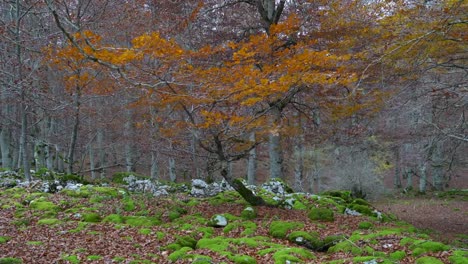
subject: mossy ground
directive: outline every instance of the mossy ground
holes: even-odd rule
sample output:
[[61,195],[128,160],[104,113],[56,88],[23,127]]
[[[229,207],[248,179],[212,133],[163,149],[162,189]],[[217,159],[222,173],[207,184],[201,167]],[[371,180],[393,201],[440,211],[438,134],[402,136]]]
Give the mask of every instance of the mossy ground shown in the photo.
[[[50,259],[76,263],[111,261],[118,263],[162,263],[166,261],[178,261],[182,263],[333,263],[359,263],[376,259],[383,263],[404,262],[411,258],[421,263],[429,263],[439,252],[448,252],[442,263],[466,264],[467,256],[464,251],[454,251],[451,247],[436,241],[429,240],[427,235],[407,224],[395,222],[383,223],[374,218],[366,216],[346,216],[342,214],[343,208],[361,206],[375,215],[371,207],[365,200],[351,198],[347,192],[339,192],[317,196],[292,195],[295,200],[291,209],[262,207],[246,212],[247,204],[234,192],[227,192],[211,198],[199,199],[188,197],[184,199],[166,198],[154,198],[144,194],[129,193],[118,187],[93,187],[85,186],[75,191],[64,191],[51,195],[24,191],[17,188],[0,191],[0,207],[6,232],[1,234],[0,247],[8,249],[25,247],[46,248],[59,248]],[[221,214],[228,219],[228,225],[221,228],[210,227],[207,220],[214,214]],[[326,209],[317,215],[333,215],[333,221],[325,221],[321,218],[309,217],[314,208]],[[48,239],[32,240],[26,236],[33,233],[43,237],[47,235]],[[22,263],[32,263],[33,259],[25,255]],[[0,258],[12,258],[17,256],[2,254]],[[95,245],[107,248],[103,251]]]

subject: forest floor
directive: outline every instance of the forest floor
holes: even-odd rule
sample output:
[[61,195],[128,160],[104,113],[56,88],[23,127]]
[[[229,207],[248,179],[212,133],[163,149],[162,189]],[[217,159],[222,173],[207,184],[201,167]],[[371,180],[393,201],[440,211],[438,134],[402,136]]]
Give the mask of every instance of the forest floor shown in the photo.
[[435,194],[430,194],[422,196],[416,196],[412,197],[406,196],[402,196],[382,199],[372,204],[380,211],[393,214],[400,219],[413,225],[420,230],[424,230],[434,239],[463,248],[468,248],[468,197],[465,191],[464,194],[456,193],[452,195],[445,195],[441,197]]
[[[127,192],[121,188],[83,186],[79,191],[65,191],[54,194],[40,193],[18,188],[0,190],[0,263],[73,263],[160,263],[242,263],[246,264],[265,263],[283,264],[288,263],[440,263],[468,263],[468,253],[459,245],[446,245],[430,238],[425,231],[386,216],[380,220],[368,209],[373,208],[361,199],[347,200],[336,197],[295,195],[294,209],[267,207],[256,208],[256,217],[245,217],[244,212],[248,206],[236,192],[226,192],[210,198],[196,198],[183,194],[175,194],[165,198]],[[429,200],[409,199],[377,204],[382,210],[396,213],[403,220],[406,212],[411,214],[407,220],[419,225],[418,215],[427,216],[419,227],[435,229],[444,225],[455,227],[439,231],[457,234],[466,230],[466,203],[460,203],[455,200]],[[333,219],[320,221],[312,218],[311,213],[317,208],[335,211]],[[220,214],[228,219],[225,227],[214,227],[210,219]],[[341,209],[346,208],[360,209],[371,214],[356,216],[343,214]]]

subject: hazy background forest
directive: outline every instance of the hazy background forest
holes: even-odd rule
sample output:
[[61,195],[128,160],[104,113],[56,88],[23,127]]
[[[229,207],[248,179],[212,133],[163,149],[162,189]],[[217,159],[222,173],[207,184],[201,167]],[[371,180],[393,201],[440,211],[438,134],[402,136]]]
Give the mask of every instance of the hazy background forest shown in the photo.
[[372,196],[393,189],[412,189],[422,192],[452,188],[468,188],[468,141],[466,121],[467,103],[467,3],[462,0],[421,1],[273,0],[114,1],[96,0],[2,0],[0,7],[0,168],[24,169],[27,180],[31,177],[29,170],[46,169],[88,175],[93,179],[108,177],[118,171],[138,172],[159,180],[186,181],[194,178],[220,180],[220,171],[227,168],[228,178],[243,177],[253,184],[272,178],[282,178],[299,191],[317,192],[329,189],[353,189]]

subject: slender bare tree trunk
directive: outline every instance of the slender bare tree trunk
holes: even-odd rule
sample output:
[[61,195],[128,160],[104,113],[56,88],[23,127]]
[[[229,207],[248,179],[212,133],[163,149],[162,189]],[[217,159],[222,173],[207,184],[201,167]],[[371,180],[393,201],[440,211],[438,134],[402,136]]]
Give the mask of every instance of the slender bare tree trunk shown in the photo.
[[134,162],[134,151],[131,140],[133,133],[132,128],[133,130],[132,117],[132,112],[129,108],[126,111],[126,115],[127,121],[126,119],[124,130],[125,128],[125,135],[126,139],[125,148],[125,157],[126,171],[129,172],[133,172],[135,171]]
[[[255,185],[256,183],[256,179],[257,159],[257,153],[256,148],[252,148],[249,152],[248,162],[247,167],[247,183],[250,185]],[[252,132],[250,135],[250,138],[249,138],[251,142],[256,142],[255,133]]]
[[102,169],[100,171],[100,178],[103,179],[106,177],[106,168],[105,170],[106,164],[105,154],[104,143],[104,133],[103,129],[99,127],[97,131],[97,136],[96,141],[97,139],[98,156],[98,160],[100,165]]
[[270,168],[270,178],[272,179],[276,178],[283,179],[283,156],[281,143],[280,124],[281,114],[281,110],[277,106],[273,106],[271,112],[272,110],[272,120],[271,124],[272,126],[272,130],[269,136],[269,146]]
[[399,189],[402,187],[401,180],[401,175],[400,177],[401,171],[401,166],[400,153],[400,149],[397,145],[394,149],[395,163],[394,180],[393,185],[394,183],[394,188]]
[[426,162],[424,162],[420,165],[419,170],[420,174],[419,181],[419,192],[421,193],[425,193],[426,191],[427,180],[426,167]]
[[2,160],[2,167],[5,168],[9,168],[11,167],[10,150],[10,146],[11,134],[8,128],[5,127],[0,130],[0,148]]
[[70,140],[70,145],[67,156],[67,173],[69,174],[73,174],[74,157],[76,146],[78,136],[78,132],[80,123],[80,119],[81,97],[81,89],[78,85],[75,90],[74,101],[74,120],[72,132]]

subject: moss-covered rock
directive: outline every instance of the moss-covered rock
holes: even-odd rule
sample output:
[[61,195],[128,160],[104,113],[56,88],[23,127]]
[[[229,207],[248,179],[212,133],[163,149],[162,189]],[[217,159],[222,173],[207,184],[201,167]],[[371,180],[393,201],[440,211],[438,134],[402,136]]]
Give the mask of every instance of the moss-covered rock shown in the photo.
[[363,230],[370,229],[374,226],[373,225],[372,223],[367,221],[362,221],[364,222],[360,222],[358,226],[359,229],[365,229]]
[[330,222],[334,221],[334,214],[333,210],[327,208],[323,208],[319,207],[320,208],[312,208],[309,213],[308,215],[309,219],[313,220],[314,221],[322,221],[326,222],[326,221]]
[[193,248],[187,247],[181,247],[181,248],[175,251],[168,256],[168,259],[172,261],[172,262],[176,262],[178,260],[182,259],[187,253],[188,252],[193,250]]
[[253,219],[257,217],[257,212],[255,208],[251,206],[247,206],[241,213],[241,217],[244,219],[249,220]]
[[175,243],[179,244],[182,247],[188,247],[194,249],[196,249],[195,248],[197,244],[197,240],[196,240],[191,236],[178,236]]
[[376,216],[376,214],[373,209],[366,205],[364,205],[352,203],[353,204],[348,205],[348,208],[352,210],[356,211],[364,215],[371,216]]
[[453,264],[468,264],[468,252],[464,250],[454,250],[449,258],[450,263]]
[[259,251],[258,254],[261,255],[269,254],[273,253],[273,259],[275,264],[294,263],[303,263],[307,261],[307,260],[311,260],[315,259],[315,255],[311,253],[308,249],[295,247],[290,247],[284,248],[271,248]]
[[224,233],[228,233],[235,229],[243,229],[243,231],[241,233],[242,236],[250,236],[254,234],[257,228],[257,226],[254,222],[250,221],[236,221],[229,223],[223,230]]
[[425,257],[418,258],[415,263],[418,264],[445,264],[442,261],[434,257],[428,256],[423,256]]
[[116,224],[123,224],[125,222],[125,218],[121,215],[119,214],[111,214],[102,219],[102,222],[108,222]]
[[32,200],[29,206],[34,209],[41,211],[49,211],[56,212],[60,210],[60,208],[56,205],[53,203],[49,201],[36,200]]
[[363,249],[362,249],[355,244],[350,241],[342,241],[329,248],[328,251],[330,253],[344,252],[345,253],[351,253],[354,255],[360,255],[363,253]]
[[82,221],[92,223],[97,223],[101,221],[102,219],[102,217],[97,213],[86,213],[82,215]]
[[401,250],[400,250],[393,252],[389,254],[390,259],[395,261],[399,261],[405,258],[406,256],[406,252]]
[[304,227],[304,223],[298,222],[278,221],[273,221],[270,225],[269,230],[269,234],[274,237],[277,238],[286,238],[287,234],[291,231],[297,230],[302,228]]
[[253,257],[246,255],[232,255],[227,257],[232,261],[237,264],[256,264],[257,262]]
[[320,195],[322,196],[326,196],[337,197],[348,203],[352,201],[351,191],[337,190],[332,190],[330,191],[326,191],[321,193]]
[[423,241],[416,241],[411,247],[410,245],[410,249],[412,249],[414,257],[415,256],[419,256],[427,252],[436,252],[448,250],[451,248],[443,243],[425,240]]
[[213,227],[224,227],[228,225],[228,220],[226,216],[219,214],[215,214],[217,215],[213,215],[209,221],[209,225]]

